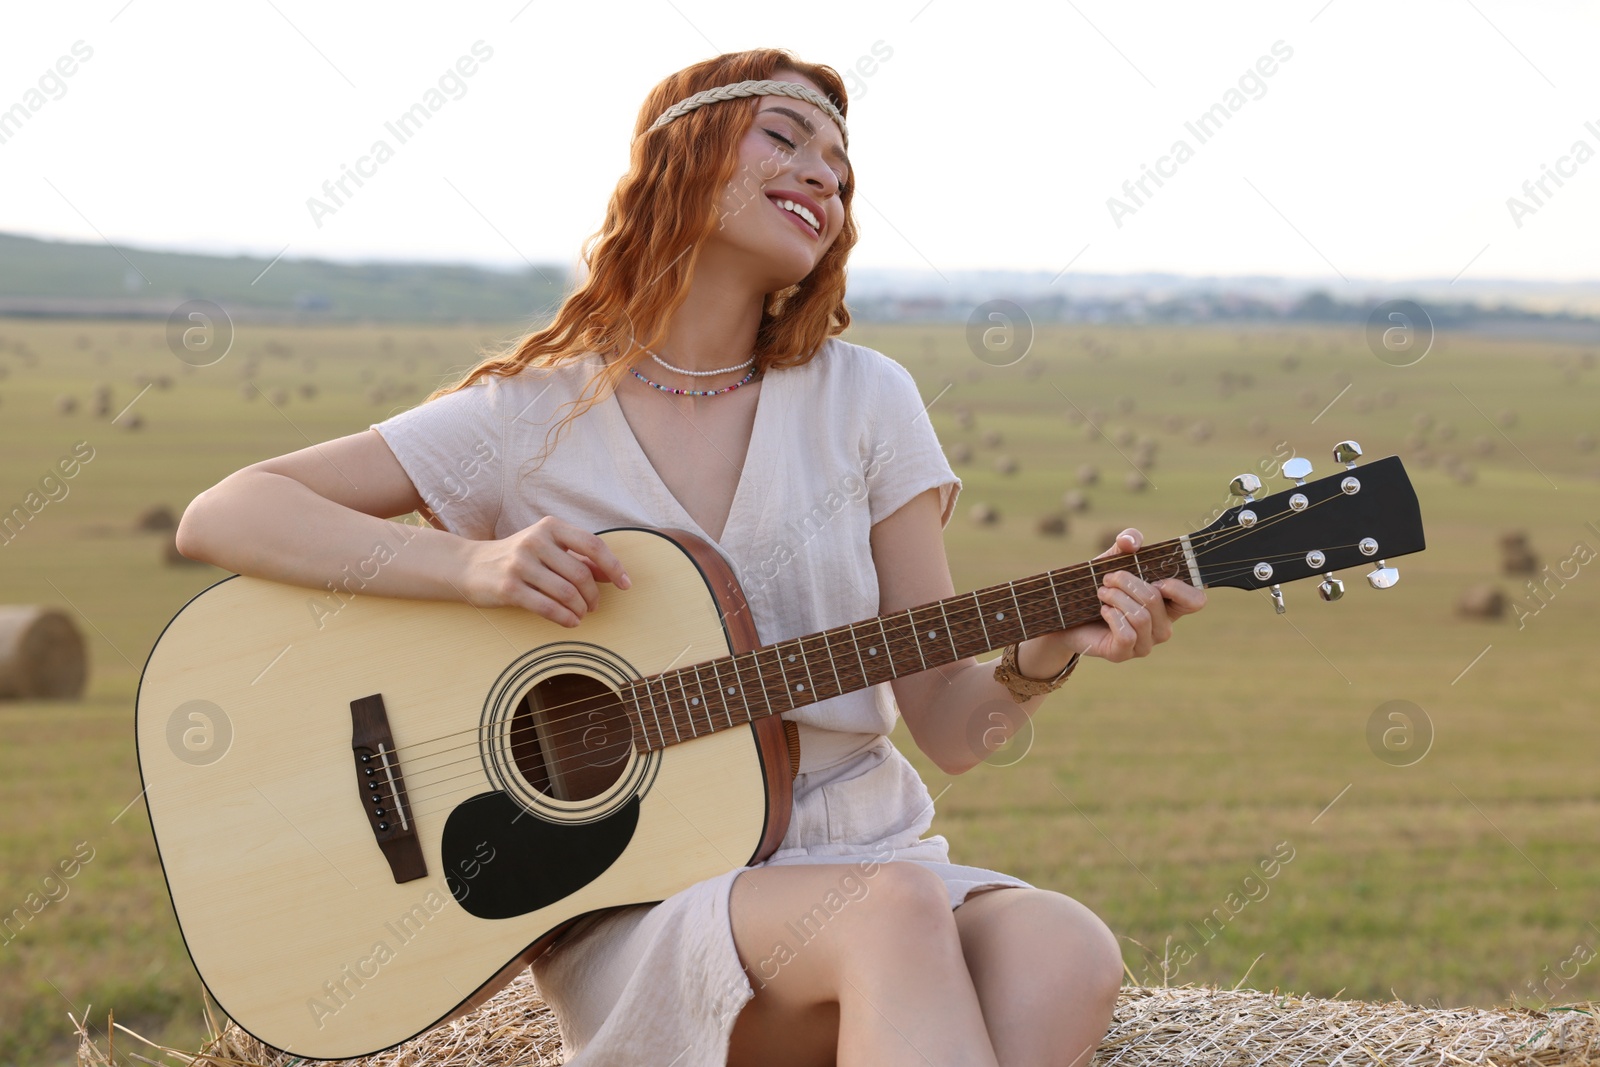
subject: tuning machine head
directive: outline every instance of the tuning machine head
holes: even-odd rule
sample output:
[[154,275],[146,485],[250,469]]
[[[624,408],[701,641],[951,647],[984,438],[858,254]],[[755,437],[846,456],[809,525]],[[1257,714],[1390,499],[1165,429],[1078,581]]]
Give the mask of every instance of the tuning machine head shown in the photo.
[[1254,494],[1262,488],[1262,481],[1256,474],[1246,472],[1236,476],[1229,484],[1230,495],[1242,497],[1246,503],[1253,502],[1255,498]]
[[1333,455],[1335,462],[1344,464],[1349,469],[1355,469],[1357,460],[1364,454],[1359,444],[1352,440],[1344,440],[1334,446]]
[[1398,569],[1387,567],[1384,560],[1379,559],[1374,570],[1365,575],[1370,586],[1375,589],[1389,589],[1396,585],[1399,579]]
[[1302,457],[1294,457],[1283,462],[1280,469],[1284,477],[1294,479],[1296,485],[1305,485],[1305,479],[1312,473],[1312,465],[1309,460]]
[[1345,588],[1343,581],[1335,577],[1332,572],[1327,572],[1323,580],[1317,587],[1319,597],[1326,602],[1332,602],[1340,600],[1344,596]]

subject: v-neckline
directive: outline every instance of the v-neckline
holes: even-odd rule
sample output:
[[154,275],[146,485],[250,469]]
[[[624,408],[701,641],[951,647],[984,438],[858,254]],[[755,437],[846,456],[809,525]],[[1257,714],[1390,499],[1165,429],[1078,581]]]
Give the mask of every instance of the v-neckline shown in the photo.
[[639,477],[651,483],[652,490],[664,498],[677,513],[681,523],[708,542],[721,548],[736,529],[743,510],[756,505],[748,499],[756,491],[749,473],[756,462],[761,462],[757,452],[764,440],[763,429],[770,391],[783,375],[764,375],[761,379],[749,440],[732,501],[719,538],[714,538],[696,521],[666,484],[640,443],[613,390],[607,396],[603,406],[614,423],[617,436],[624,438],[633,457],[633,465]]

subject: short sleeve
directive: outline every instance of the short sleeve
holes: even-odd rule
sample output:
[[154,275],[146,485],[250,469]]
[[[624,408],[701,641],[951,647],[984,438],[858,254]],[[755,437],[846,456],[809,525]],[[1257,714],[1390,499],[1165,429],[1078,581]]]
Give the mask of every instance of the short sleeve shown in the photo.
[[503,501],[504,429],[499,400],[504,387],[495,375],[486,375],[474,383],[421,404],[370,426],[382,436],[432,513],[447,531],[474,540],[493,540]]
[[949,465],[927,413],[915,380],[903,365],[889,357],[867,349],[871,357],[869,365],[876,385],[867,418],[867,433],[863,443],[864,476],[867,483],[871,523],[875,524],[929,488],[940,489],[941,529],[949,523],[962,484]]

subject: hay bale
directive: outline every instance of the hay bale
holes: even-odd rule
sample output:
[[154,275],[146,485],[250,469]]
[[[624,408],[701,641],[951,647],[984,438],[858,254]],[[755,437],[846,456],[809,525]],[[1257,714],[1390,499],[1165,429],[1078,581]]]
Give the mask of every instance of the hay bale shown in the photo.
[[1077,475],[1079,481],[1082,485],[1089,486],[1095,485],[1099,481],[1100,473],[1097,466],[1090,464],[1085,464],[1079,467]]
[[32,605],[0,605],[0,699],[81,699],[87,678],[87,660],[82,635],[70,617],[59,610]]
[[1214,432],[1214,425],[1208,420],[1201,420],[1193,425],[1190,429],[1189,434],[1191,441],[1197,444],[1202,443],[1211,438]]
[[1061,502],[1063,508],[1070,512],[1079,513],[1084,513],[1088,511],[1090,506],[1090,499],[1086,494],[1078,490],[1070,490],[1063,494]]
[[[1570,1010],[1430,1008],[1393,1000],[1384,1003],[1298,996],[1292,992],[1188,986],[1125,986],[1120,991],[1108,1030],[1087,1067],[1286,1067],[1337,1064],[1343,1067],[1500,1067],[1595,1067],[1600,1064],[1600,1024],[1593,1002]],[[561,1065],[559,1032],[554,1016],[539,996],[530,970],[525,969],[495,996],[460,1020],[435,1028],[392,1049],[364,1059],[338,1062],[351,1067],[409,1064],[462,1067],[509,1063],[541,1067]],[[212,1037],[198,1054],[164,1047],[122,1029],[116,1043],[139,1041],[196,1067],[224,1062],[240,1067],[288,1067],[300,1060],[267,1048],[229,1021],[219,1028],[207,1009]],[[95,1041],[105,1028],[71,1015],[79,1042],[77,1067],[108,1067],[110,1052]]]
[[1063,537],[1067,532],[1067,520],[1065,515],[1059,514],[1052,514],[1040,517],[1036,524],[1036,531],[1040,536]]
[[69,416],[76,412],[78,404],[77,398],[69,394],[60,394],[55,401],[55,409],[58,414]]
[[993,525],[999,521],[999,513],[993,506],[983,503],[977,503],[970,508],[968,514],[971,521],[978,525]]
[[1131,492],[1142,492],[1149,487],[1149,481],[1142,472],[1135,470],[1128,472],[1124,480],[1125,487]]
[[1499,542],[1502,558],[1502,573],[1515,576],[1535,574],[1539,568],[1538,559],[1528,542],[1528,534],[1524,531],[1509,531],[1501,535]]
[[982,442],[985,446],[994,447],[1000,446],[1003,442],[1003,435],[996,429],[989,429],[982,434]]
[[949,460],[952,465],[966,464],[972,461],[972,448],[964,442],[956,442],[946,448]]
[[1456,605],[1456,614],[1471,619],[1493,620],[1504,617],[1507,605],[1506,597],[1499,588],[1485,583],[1471,586],[1464,590]]
[[175,516],[170,507],[159,503],[148,508],[140,514],[136,521],[136,529],[143,531],[159,531],[175,530],[178,524]]
[[1018,469],[1018,463],[1015,458],[1008,455],[1001,455],[995,458],[994,467],[997,472],[1002,475],[1013,475]]

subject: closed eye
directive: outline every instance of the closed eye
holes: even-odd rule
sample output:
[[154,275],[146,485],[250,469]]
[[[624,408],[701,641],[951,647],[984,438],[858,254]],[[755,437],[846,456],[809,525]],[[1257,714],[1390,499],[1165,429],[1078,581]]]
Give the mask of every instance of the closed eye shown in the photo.
[[[793,151],[797,148],[794,142],[775,131],[770,129],[764,129],[771,137],[785,145],[788,150]],[[835,173],[838,184],[838,191],[841,196],[846,195],[851,188],[849,181],[843,176]]]

